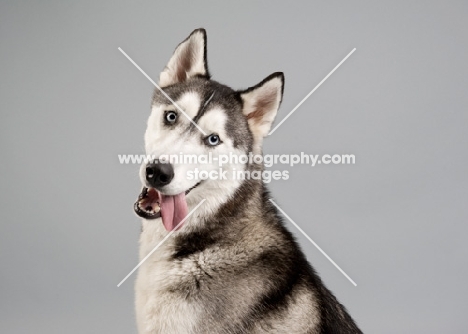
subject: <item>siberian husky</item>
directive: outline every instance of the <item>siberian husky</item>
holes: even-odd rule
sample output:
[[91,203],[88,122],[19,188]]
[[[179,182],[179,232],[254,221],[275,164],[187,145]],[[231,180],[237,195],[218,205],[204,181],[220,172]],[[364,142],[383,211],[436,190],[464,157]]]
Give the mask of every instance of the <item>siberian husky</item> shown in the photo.
[[[284,226],[279,213],[269,200],[270,196],[262,180],[252,178],[238,179],[229,174],[236,170],[254,172],[263,171],[263,164],[252,162],[231,161],[222,167],[228,171],[226,179],[200,179],[187,177],[190,166],[186,164],[162,162],[157,157],[173,154],[211,155],[215,158],[227,154],[245,155],[249,152],[261,154],[263,139],[270,129],[282,100],[284,77],[282,73],[273,73],[258,84],[245,90],[237,91],[210,79],[207,63],[207,42],[205,29],[197,29],[177,47],[169,62],[160,75],[159,84],[165,94],[156,89],[152,101],[152,108],[145,135],[146,154],[156,157],[154,161],[142,165],[140,175],[144,187],[135,204],[135,212],[143,218],[140,242],[140,259],[144,258],[173,230],[173,234],[140,266],[135,286],[138,333],[184,334],[285,333],[362,333],[346,310],[320,280],[291,234]],[[209,171],[217,169],[213,164],[196,165]]]

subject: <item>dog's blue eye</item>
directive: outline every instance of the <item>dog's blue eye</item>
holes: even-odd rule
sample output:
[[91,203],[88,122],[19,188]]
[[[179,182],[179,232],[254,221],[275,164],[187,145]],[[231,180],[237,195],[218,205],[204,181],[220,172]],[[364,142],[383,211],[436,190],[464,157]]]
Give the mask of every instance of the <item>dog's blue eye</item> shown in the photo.
[[205,138],[205,143],[210,146],[215,146],[220,144],[221,142],[221,141],[218,135],[214,134],[212,134]]
[[165,115],[165,119],[167,123],[171,124],[175,123],[175,122],[177,118],[177,114],[173,111],[167,111]]

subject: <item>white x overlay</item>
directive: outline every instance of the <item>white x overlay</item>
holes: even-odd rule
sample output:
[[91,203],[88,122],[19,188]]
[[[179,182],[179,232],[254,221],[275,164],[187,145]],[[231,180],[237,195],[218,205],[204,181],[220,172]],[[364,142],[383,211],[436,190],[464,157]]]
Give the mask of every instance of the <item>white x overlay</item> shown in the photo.
[[[268,135],[272,134],[317,90],[356,50],[355,48],[339,63],[309,92],[284,118],[281,122],[276,125],[276,127],[271,130]],[[152,251],[143,258],[138,264],[116,287],[119,287],[157,250],[177,229],[181,224],[207,199],[203,199],[184,219],[157,244]],[[285,213],[271,198],[270,198],[270,202],[295,226],[319,251],[356,287],[357,285],[323,250]],[[201,132],[205,135],[207,135],[170,97],[150,78],[132,59],[119,47],[118,49],[142,74],[167,98],[191,123]]]

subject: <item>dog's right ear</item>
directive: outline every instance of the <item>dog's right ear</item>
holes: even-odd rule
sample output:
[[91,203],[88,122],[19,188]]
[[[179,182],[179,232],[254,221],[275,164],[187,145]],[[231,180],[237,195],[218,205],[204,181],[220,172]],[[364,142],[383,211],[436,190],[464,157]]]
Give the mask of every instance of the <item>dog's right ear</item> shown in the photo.
[[180,43],[163,71],[160,75],[159,86],[163,87],[184,81],[195,76],[202,76],[209,77],[206,53],[206,47],[207,41],[205,29],[200,28],[193,31],[187,39]]

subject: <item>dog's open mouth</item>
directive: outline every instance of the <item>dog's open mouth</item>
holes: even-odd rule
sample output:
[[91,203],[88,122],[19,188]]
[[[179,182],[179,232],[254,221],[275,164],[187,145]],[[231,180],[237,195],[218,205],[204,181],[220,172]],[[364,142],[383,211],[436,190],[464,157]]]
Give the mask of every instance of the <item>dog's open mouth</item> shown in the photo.
[[137,215],[143,218],[148,219],[155,219],[161,217],[160,198],[158,191],[153,188],[144,187],[137,200],[134,205],[134,209]]
[[178,229],[182,226],[181,222],[184,220],[188,213],[187,203],[185,197],[192,190],[200,184],[200,182],[186,191],[176,195],[165,195],[153,188],[144,187],[137,200],[134,205],[134,210],[137,215],[148,220],[162,218],[163,224],[167,231],[171,231],[176,228]]

